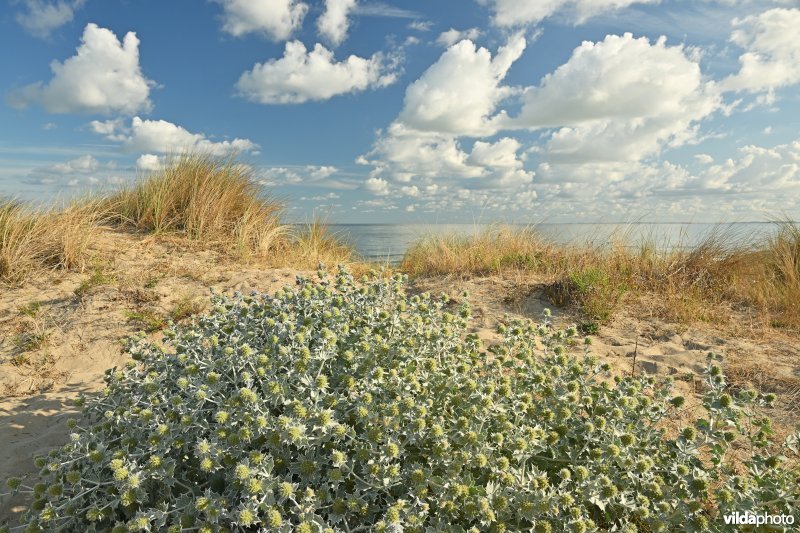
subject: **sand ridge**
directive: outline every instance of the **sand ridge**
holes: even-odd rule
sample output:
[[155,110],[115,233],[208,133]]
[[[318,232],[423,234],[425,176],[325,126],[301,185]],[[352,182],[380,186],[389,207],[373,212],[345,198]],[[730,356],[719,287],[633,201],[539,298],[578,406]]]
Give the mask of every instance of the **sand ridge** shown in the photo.
[[[220,254],[171,240],[107,231],[97,245],[91,268],[82,273],[51,273],[19,288],[5,288],[0,295],[0,483],[9,477],[35,473],[31,459],[67,441],[66,419],[76,413],[69,400],[101,389],[106,369],[124,364],[123,340],[140,329],[155,329],[166,321],[202,311],[209,304],[210,288],[220,292],[270,292],[294,282],[299,270],[237,264]],[[788,428],[800,419],[800,343],[795,335],[773,332],[768,335],[735,335],[707,324],[688,325],[674,324],[649,316],[640,309],[623,309],[593,337],[592,353],[613,363],[617,372],[675,377],[678,392],[691,396],[696,392],[709,350],[726,356],[726,366],[741,387],[751,384],[782,394],[775,420]],[[497,340],[496,325],[507,316],[540,320],[544,308],[552,308],[554,323],[567,326],[580,320],[574,309],[555,307],[546,295],[545,282],[536,279],[516,280],[482,277],[465,279],[442,278],[414,281],[409,291],[447,292],[454,300],[467,290],[474,314],[470,329],[487,341]],[[15,521],[25,507],[24,497],[0,502],[0,524]],[[153,339],[161,337],[157,331],[150,332]]]

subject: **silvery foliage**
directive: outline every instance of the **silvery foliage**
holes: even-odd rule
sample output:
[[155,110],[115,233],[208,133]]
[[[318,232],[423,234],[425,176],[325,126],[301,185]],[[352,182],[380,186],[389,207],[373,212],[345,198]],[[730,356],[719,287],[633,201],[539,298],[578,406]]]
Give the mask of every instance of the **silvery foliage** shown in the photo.
[[[318,282],[298,277],[297,286],[268,295],[213,297],[213,310],[190,325],[170,328],[160,345],[138,335],[127,346],[133,360],[124,368],[109,370],[106,389],[97,398],[82,399],[84,418],[70,421],[70,442],[38,461],[42,479],[31,488],[25,480],[9,479],[11,491],[32,491],[34,501],[20,529],[27,531],[276,531],[280,532],[433,531],[662,531],[715,529],[722,513],[734,510],[777,513],[798,510],[798,471],[789,469],[781,456],[768,454],[770,423],[754,411],[773,399],[749,391],[732,398],[717,365],[708,367],[704,417],[684,429],[673,425],[684,399],[670,396],[670,381],[609,377],[609,368],[587,352],[569,356],[564,348],[578,345],[575,329],[557,330],[546,317],[541,324],[509,320],[498,328],[503,340],[485,350],[476,334],[466,334],[470,307],[426,295],[406,296],[403,275],[355,282],[345,269],[332,276],[321,269]],[[727,460],[735,449],[740,461],[736,474]],[[797,435],[786,446],[797,453]]]

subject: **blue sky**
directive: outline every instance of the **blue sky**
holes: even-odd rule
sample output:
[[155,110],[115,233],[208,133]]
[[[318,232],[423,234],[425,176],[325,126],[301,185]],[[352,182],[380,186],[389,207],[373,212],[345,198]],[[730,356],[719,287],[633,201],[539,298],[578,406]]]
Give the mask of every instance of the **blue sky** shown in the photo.
[[757,220],[800,215],[800,4],[797,0],[403,0],[169,0],[11,0],[0,14],[0,194],[41,202],[117,187],[158,169],[169,155],[192,149],[223,156],[235,151],[267,192],[286,199],[288,218],[303,221],[316,213],[333,222],[614,221],[638,220],[707,222]]

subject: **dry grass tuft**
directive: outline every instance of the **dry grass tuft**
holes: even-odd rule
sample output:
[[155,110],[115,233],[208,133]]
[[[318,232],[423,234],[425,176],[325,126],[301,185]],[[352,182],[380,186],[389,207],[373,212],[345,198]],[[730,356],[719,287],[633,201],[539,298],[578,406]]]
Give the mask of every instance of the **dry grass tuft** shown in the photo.
[[23,282],[34,272],[44,268],[82,271],[87,264],[89,246],[97,234],[99,221],[103,218],[103,212],[97,200],[76,201],[61,209],[54,208],[48,211],[40,212],[13,200],[0,201],[0,282],[15,284]]
[[4,200],[0,205],[0,280],[9,283],[17,283],[23,280],[36,265],[34,254],[32,254],[33,246],[42,230],[40,220],[27,208],[20,203],[13,200]]
[[84,270],[89,260],[89,252],[103,225],[132,229],[151,234],[186,239],[198,246],[222,250],[240,261],[263,260],[269,263],[312,269],[320,261],[332,264],[351,261],[354,249],[329,232],[325,224],[316,221],[297,231],[281,223],[282,203],[263,194],[260,186],[255,182],[252,168],[231,158],[224,159],[190,153],[173,158],[159,171],[116,193],[77,200],[63,208],[40,211],[15,200],[0,200],[0,283],[13,284],[25,283],[34,273],[47,269]]
[[479,275],[502,274],[520,270],[547,271],[552,267],[551,263],[558,260],[558,249],[530,227],[516,229],[501,225],[497,225],[473,235],[450,234],[446,235],[432,235],[417,242],[409,248],[401,264],[401,269],[413,276],[458,275]]
[[241,258],[262,257],[274,249],[286,232],[280,221],[281,203],[268,197],[262,197],[260,187],[253,179],[253,169],[233,159],[219,159],[207,155],[187,154],[168,162],[163,169],[106,200],[113,222],[155,234],[168,233],[180,233],[192,240],[221,247],[233,252]]
[[44,226],[46,235],[43,241],[41,261],[50,267],[60,269],[82,271],[86,268],[89,258],[89,248],[91,243],[96,240],[101,223],[107,214],[104,210],[100,200],[92,198],[73,202],[63,209],[55,209],[48,212],[44,215],[41,222]]
[[513,277],[535,274],[545,279],[547,294],[555,305],[573,304],[582,310],[590,328],[609,319],[617,307],[628,299],[646,299],[652,314],[682,322],[702,321],[725,322],[731,320],[734,310],[749,310],[773,327],[800,328],[800,227],[791,222],[782,222],[771,236],[759,242],[721,226],[711,231],[696,245],[690,248],[678,243],[657,244],[652,236],[634,247],[624,234],[613,237],[609,245],[558,245],[545,238],[532,227],[518,228],[495,226],[471,236],[457,235],[432,236],[422,239],[409,249],[400,268],[416,277],[450,275],[493,275]]
[[320,262],[332,267],[338,264],[351,262],[355,256],[354,248],[344,240],[342,236],[331,232],[328,227],[323,221],[317,219],[309,223],[295,226],[289,233],[282,249],[278,264],[282,266],[290,266],[298,268],[316,268]]
[[800,226],[789,221],[784,221],[779,223],[779,230],[771,236],[764,254],[767,267],[767,278],[761,288],[775,308],[775,315],[772,325],[780,327],[785,326],[790,327],[800,324]]

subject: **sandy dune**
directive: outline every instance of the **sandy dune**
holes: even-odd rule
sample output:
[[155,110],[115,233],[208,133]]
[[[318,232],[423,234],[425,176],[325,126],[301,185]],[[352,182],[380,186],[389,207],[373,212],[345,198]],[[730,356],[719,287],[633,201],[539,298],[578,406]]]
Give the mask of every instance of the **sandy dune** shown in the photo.
[[[294,282],[297,271],[234,264],[214,252],[194,250],[183,245],[136,236],[108,232],[96,252],[95,265],[85,273],[47,275],[23,287],[0,291],[0,482],[11,476],[33,473],[32,458],[66,441],[65,420],[74,412],[68,400],[101,387],[104,370],[126,361],[121,342],[127,335],[165,320],[201,310],[208,301],[210,286],[219,291],[268,292]],[[780,426],[790,427],[800,419],[800,341],[785,333],[751,331],[733,333],[706,325],[688,326],[667,323],[634,309],[621,313],[594,337],[593,352],[613,362],[618,372],[675,376],[678,389],[691,395],[696,387],[697,376],[704,368],[709,350],[722,354],[736,386],[754,385],[783,395],[773,415]],[[552,307],[555,322],[567,324],[577,321],[570,311],[552,306],[535,280],[526,280],[524,284],[492,278],[464,280],[440,279],[415,283],[411,290],[446,291],[455,297],[468,289],[475,314],[472,329],[488,340],[495,338],[494,329],[505,314],[538,319],[544,307]],[[25,503],[23,499],[0,502],[0,523],[15,522]]]

